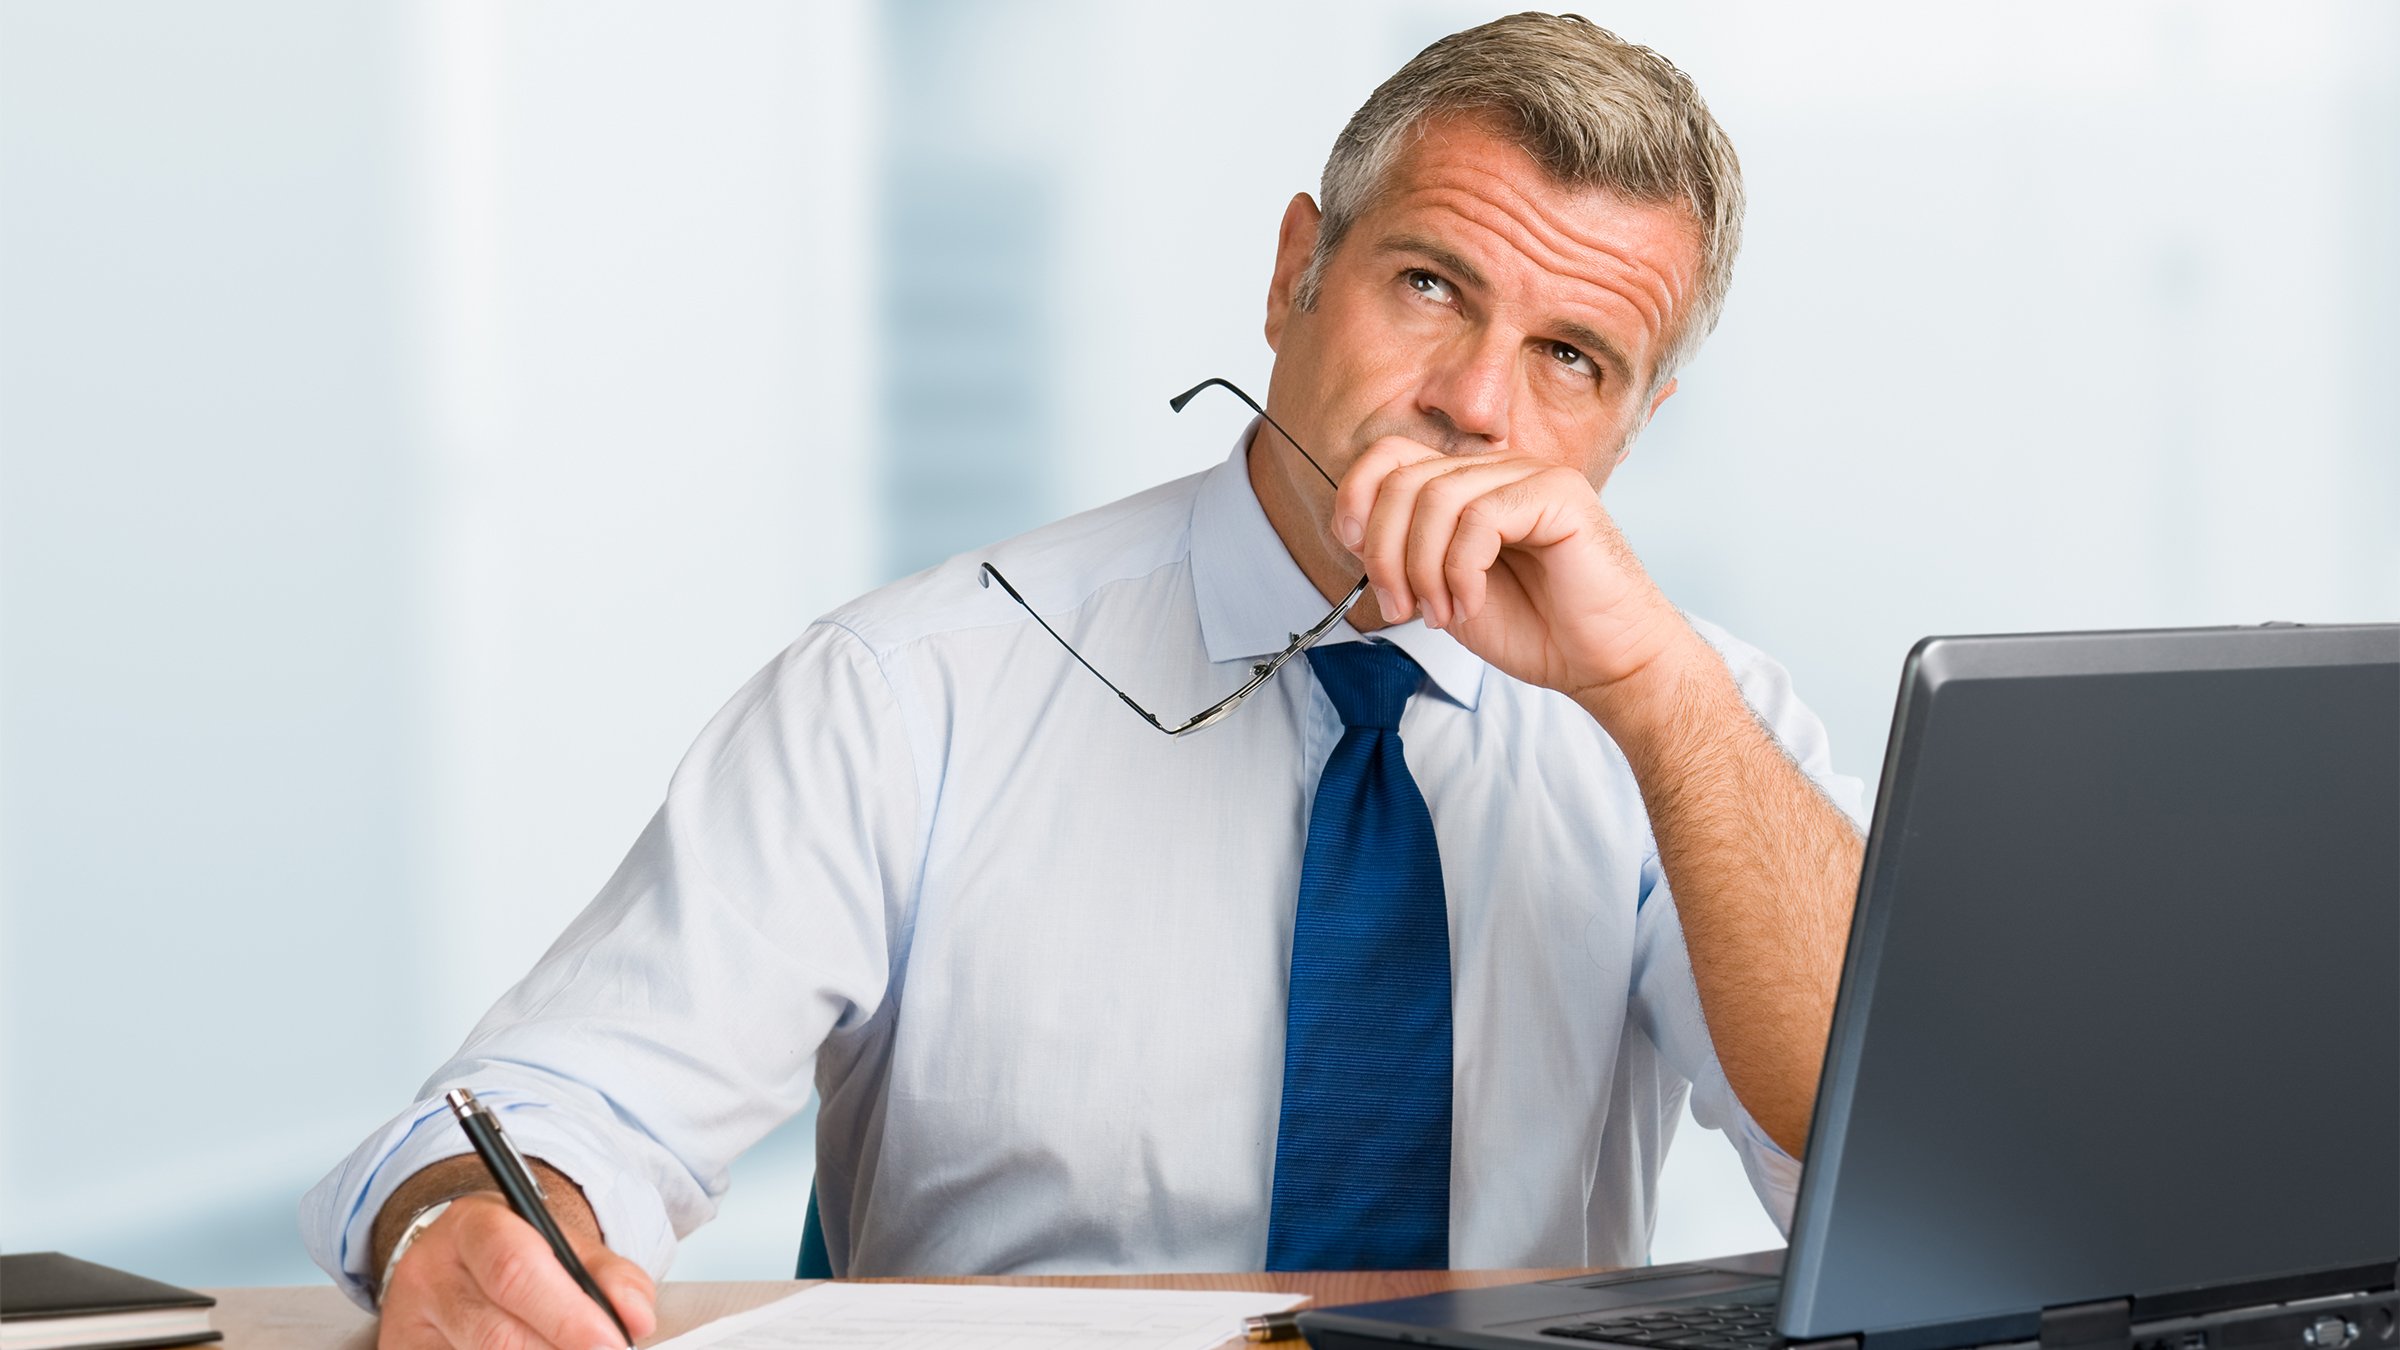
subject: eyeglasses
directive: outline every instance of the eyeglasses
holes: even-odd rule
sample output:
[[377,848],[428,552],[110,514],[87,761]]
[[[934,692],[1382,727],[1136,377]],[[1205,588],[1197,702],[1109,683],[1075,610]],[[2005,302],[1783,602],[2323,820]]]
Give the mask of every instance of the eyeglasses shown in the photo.
[[[1229,695],[1176,726],[1168,726],[1093,667],[1072,644],[1059,635],[992,564],[981,563],[979,580],[986,587],[995,582],[1079,663],[1149,725],[1168,736],[1179,736],[1211,726],[1227,718],[1246,698],[1269,681],[1285,664],[1323,638],[1355,605],[1369,585],[1364,576],[1324,618],[1302,632],[1290,634],[1290,644],[1272,658],[1254,665],[1249,679]],[[1329,485],[1339,487],[1330,474],[1247,393],[1223,378],[1211,378],[1169,400],[1170,409],[1179,413],[1197,394],[1213,386],[1223,388],[1244,403],[1298,451]]]

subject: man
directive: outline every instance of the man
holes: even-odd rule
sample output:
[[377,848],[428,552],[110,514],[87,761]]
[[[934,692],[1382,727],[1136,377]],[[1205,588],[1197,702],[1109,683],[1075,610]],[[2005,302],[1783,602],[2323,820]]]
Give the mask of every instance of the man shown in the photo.
[[[385,1344],[606,1344],[608,1324],[496,1198],[436,1099],[462,1083],[499,1109],[636,1335],[652,1326],[652,1274],[712,1208],[731,1158],[821,1092],[818,1188],[834,1268],[850,1274],[1630,1263],[1646,1257],[1656,1171],[1682,1100],[1733,1137],[1769,1207],[1789,1215],[1860,857],[1857,784],[1832,774],[1823,733],[1771,661],[1671,607],[1612,526],[1598,493],[1714,321],[1730,278],[1742,200],[1733,153],[1683,75],[1581,20],[1520,14],[1435,43],[1375,93],[1336,142],[1318,204],[1296,196],[1280,229],[1265,330],[1276,357],[1266,410],[1220,467],[922,573],[834,612],[745,687],[702,735],[620,873],[404,1113],[311,1193],[304,1217],[317,1258],[363,1300],[382,1282]],[[1372,596],[1207,730],[1160,735],[1249,678],[1360,581]],[[1077,657],[1162,717],[1131,716]]]

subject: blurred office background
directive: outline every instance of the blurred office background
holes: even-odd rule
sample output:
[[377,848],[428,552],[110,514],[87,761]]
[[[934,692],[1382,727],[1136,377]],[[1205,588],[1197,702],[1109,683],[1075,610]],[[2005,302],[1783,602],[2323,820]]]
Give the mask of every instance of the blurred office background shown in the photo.
[[[1202,6],[918,0],[671,4],[2,1],[0,9],[0,1247],[61,1248],[192,1284],[312,1281],[293,1231],[297,1195],[393,1110],[608,875],[714,707],[820,610],[946,555],[1216,462],[1242,421],[1229,403],[1170,416],[1164,396],[1213,373],[1263,387],[1262,295],[1278,214],[1368,90],[1428,40],[1502,11],[1462,0],[1235,0]],[[1598,0],[1585,11],[1691,70],[1742,151],[1753,205],[1739,283],[1719,334],[1610,489],[1610,503],[1670,593],[1785,660],[1855,774],[1874,778],[1901,656],[1924,633],[2400,616],[2400,458],[2390,380],[2400,339],[2400,10],[2384,3],[1697,7]],[[722,1218],[686,1246],[678,1276],[763,1278],[789,1273],[812,1159],[804,1120],[742,1162]],[[1721,1140],[1687,1126],[1670,1161],[1656,1255],[1695,1256],[1774,1240]]]

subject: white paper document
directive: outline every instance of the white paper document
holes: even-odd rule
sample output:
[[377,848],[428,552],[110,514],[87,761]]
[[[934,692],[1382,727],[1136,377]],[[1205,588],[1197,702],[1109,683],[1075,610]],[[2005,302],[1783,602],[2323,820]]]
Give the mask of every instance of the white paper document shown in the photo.
[[1242,1334],[1243,1318],[1291,1308],[1307,1301],[1303,1295],[1241,1292],[898,1284],[824,1284],[710,1324],[661,1344],[653,1350],[1011,1350],[1207,1350]]

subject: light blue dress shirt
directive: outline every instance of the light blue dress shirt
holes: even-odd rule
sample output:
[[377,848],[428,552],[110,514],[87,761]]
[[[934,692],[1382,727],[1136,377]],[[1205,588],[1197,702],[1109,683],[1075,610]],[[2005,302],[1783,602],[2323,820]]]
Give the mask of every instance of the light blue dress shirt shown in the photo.
[[[987,557],[1100,669],[1165,719],[1211,704],[1328,607],[1284,549],[1247,482],[1245,437],[1225,464],[901,580],[823,617],[731,699],[673,774],[663,805],[601,893],[424,1086],[421,1100],[367,1140],[304,1199],[302,1224],[314,1258],[364,1302],[372,1220],[407,1175],[466,1146],[438,1095],[463,1084],[500,1110],[518,1144],[579,1182],[613,1248],[663,1275],[679,1238],[711,1218],[735,1157],[821,1092],[817,1184],[834,1269],[851,1274],[1257,1270],[1266,1254],[1296,888],[1316,776],[1343,728],[1306,662],[1293,662],[1222,725],[1174,740],[1140,722],[975,569]],[[1800,1168],[1752,1123],[1719,1069],[1638,788],[1620,751],[1574,702],[1492,670],[1446,635],[1413,622],[1387,631],[1428,673],[1400,724],[1407,759],[1432,811],[1450,905],[1455,1040],[1451,1255],[1455,1267],[1576,1267],[1645,1261],[1660,1165],[1687,1090],[1698,1121],[1729,1132],[1768,1211],[1786,1224]],[[1855,820],[1863,789],[1832,771],[1826,735],[1776,664],[1710,625],[1698,624],[1791,757]]]

